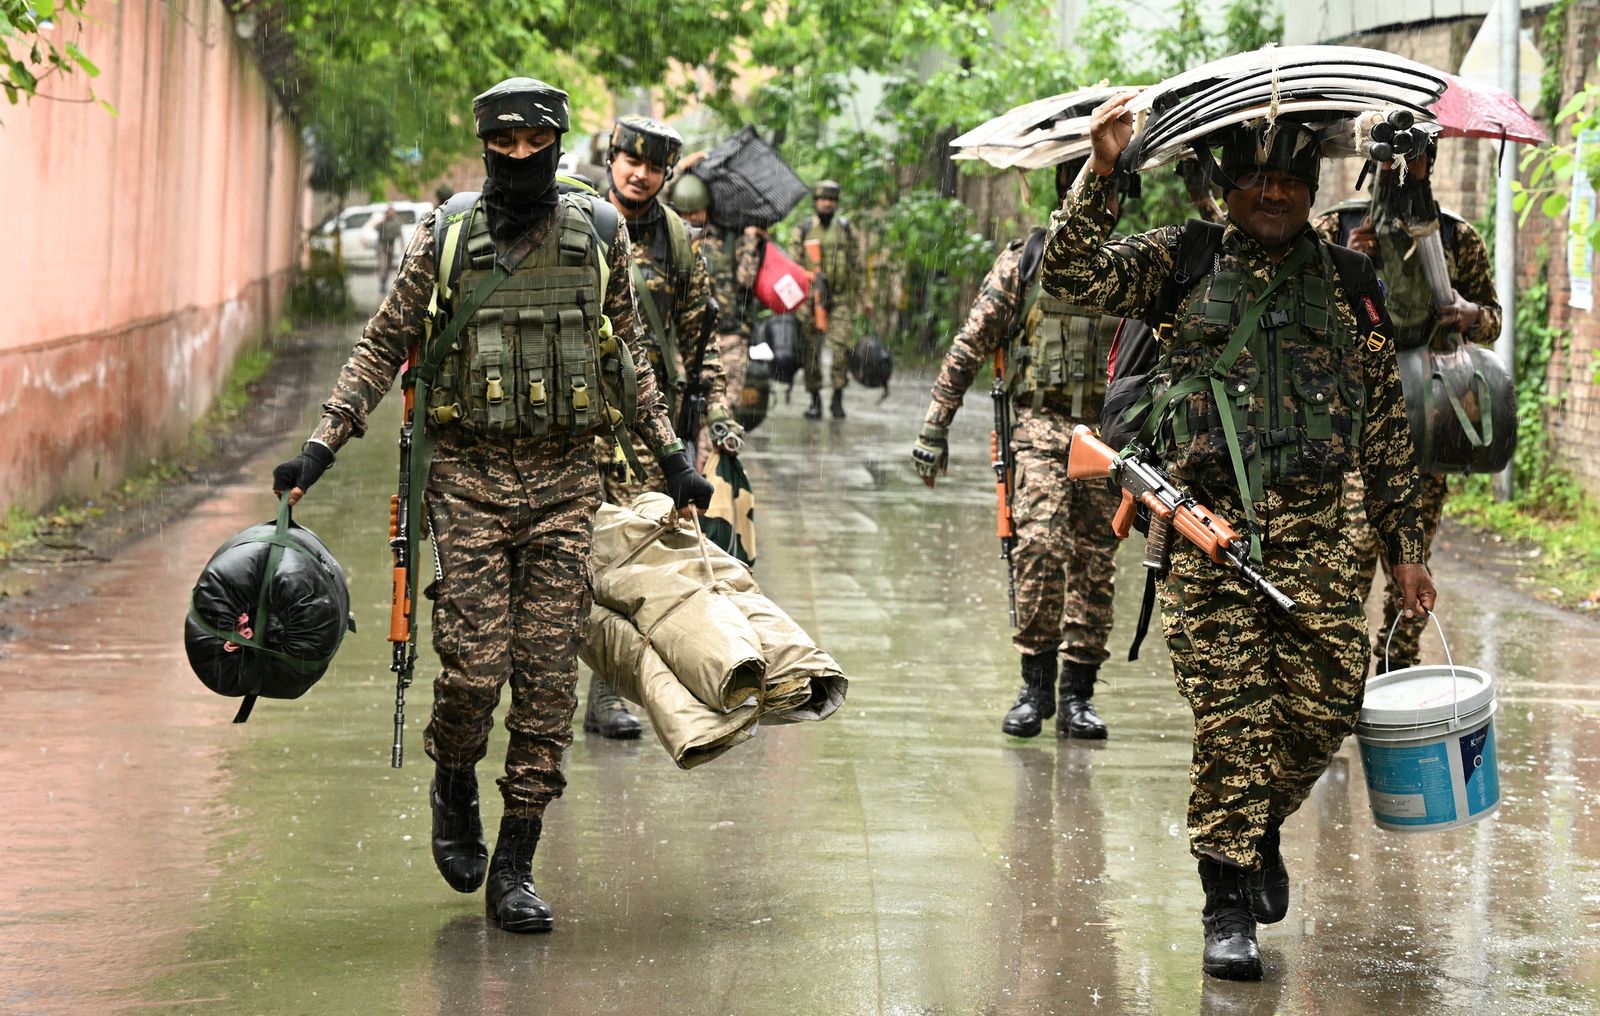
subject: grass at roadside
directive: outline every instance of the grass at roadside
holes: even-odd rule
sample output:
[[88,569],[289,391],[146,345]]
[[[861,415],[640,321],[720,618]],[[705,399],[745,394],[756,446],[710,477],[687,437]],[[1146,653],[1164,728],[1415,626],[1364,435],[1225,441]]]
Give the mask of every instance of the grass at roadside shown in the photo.
[[173,456],[149,460],[148,465],[99,497],[87,500],[64,500],[43,512],[28,512],[13,504],[0,521],[0,564],[46,542],[67,539],[81,526],[105,515],[110,508],[140,501],[190,471],[198,460],[212,453],[250,404],[250,388],[265,375],[274,358],[274,345],[266,341],[242,352],[209,410],[191,426],[188,447]]
[[1565,607],[1585,611],[1600,609],[1600,509],[1583,497],[1555,498],[1543,505],[1525,498],[1496,503],[1484,477],[1472,477],[1452,488],[1445,515],[1456,522],[1525,545],[1538,552],[1524,566],[1517,580],[1530,595]]

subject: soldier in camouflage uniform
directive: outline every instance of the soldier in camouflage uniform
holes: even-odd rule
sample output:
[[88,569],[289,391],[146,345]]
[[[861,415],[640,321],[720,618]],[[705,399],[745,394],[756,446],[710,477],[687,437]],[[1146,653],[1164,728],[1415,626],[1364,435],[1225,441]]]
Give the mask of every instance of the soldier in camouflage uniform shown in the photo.
[[[1005,349],[1005,387],[1014,407],[1014,430],[1010,436],[1015,483],[1012,512],[1017,542],[1012,550],[1018,622],[1012,645],[1021,655],[1022,689],[1002,723],[1003,733],[1033,738],[1053,715],[1058,736],[1102,739],[1108,730],[1093,710],[1091,698],[1112,623],[1116,540],[1110,522],[1119,500],[1104,486],[1070,483],[1065,472],[1073,427],[1081,422],[1097,430],[1105,392],[1105,363],[1119,320],[1083,311],[1039,291],[1037,277],[1023,279],[1024,260],[1036,267],[1045,232],[1038,228],[1025,240],[1014,240],[999,256],[942,365],[920,436],[912,453],[915,467],[929,487],[948,466],[948,428],[984,361]],[[1085,159],[1056,167],[1057,198],[1064,198]],[[1057,706],[1058,653],[1062,665]]]
[[[1344,202],[1313,220],[1313,226],[1327,242],[1343,244],[1372,258],[1380,278],[1384,280],[1392,312],[1398,299],[1415,309],[1396,321],[1395,342],[1402,348],[1424,345],[1434,336],[1447,337],[1452,330],[1471,341],[1492,344],[1499,335],[1502,317],[1486,244],[1473,226],[1450,211],[1439,210],[1440,233],[1449,277],[1457,295],[1455,303],[1436,309],[1418,258],[1395,257],[1411,249],[1412,239],[1402,228],[1388,228],[1383,243],[1369,218],[1370,200],[1356,199]],[[1349,530],[1359,560],[1366,563],[1360,579],[1363,589],[1370,587],[1376,563],[1386,573],[1383,628],[1373,635],[1377,671],[1415,666],[1419,661],[1421,635],[1427,622],[1424,616],[1402,617],[1401,595],[1375,533],[1366,521],[1361,474],[1353,472],[1346,476],[1345,499]],[[1428,560],[1440,523],[1447,492],[1446,476],[1423,470],[1418,508],[1423,527],[1424,562]],[[1395,169],[1383,169],[1380,185],[1400,189],[1428,189],[1435,147],[1432,143],[1426,152],[1409,163],[1402,181]],[[1386,656],[1385,645],[1391,627],[1395,631]]]
[[[648,117],[632,115],[620,118],[614,126],[607,157],[610,177],[609,199],[627,223],[632,246],[631,274],[639,301],[641,337],[656,385],[666,396],[670,417],[676,424],[688,386],[686,373],[693,363],[708,313],[712,313],[711,285],[704,261],[693,248],[687,224],[657,199],[681,152],[682,138],[670,126]],[[602,467],[604,499],[624,506],[641,492],[665,490],[664,478],[649,456],[647,447],[637,436],[633,438],[635,457],[644,467],[644,476],[634,474],[624,451],[607,437],[597,438]],[[708,342],[698,378],[707,399],[706,426],[716,444],[729,454],[738,454],[744,433],[725,405],[726,380],[716,345]],[[643,728],[610,684],[591,672],[583,728],[611,739],[636,739]],[[683,441],[695,443],[699,435],[683,434]]]
[[[836,419],[846,418],[842,397],[849,378],[849,354],[854,345],[854,320],[857,313],[871,314],[871,305],[867,299],[860,241],[849,219],[838,212],[841,189],[837,181],[823,180],[813,188],[815,213],[802,223],[796,235],[796,246],[808,268],[821,271],[826,301],[827,332],[818,329],[813,301],[807,301],[797,312],[804,328],[805,342],[803,368],[811,401],[804,415],[809,419],[821,419],[821,355],[824,342],[830,350],[831,416]],[[807,249],[807,240],[820,243],[820,260],[814,259]]]
[[[1191,543],[1177,539],[1160,592],[1164,627],[1179,687],[1195,713],[1188,830],[1206,895],[1204,969],[1214,976],[1248,980],[1262,977],[1255,922],[1282,920],[1289,903],[1289,881],[1280,850],[1280,825],[1297,809],[1357,720],[1369,650],[1362,597],[1343,528],[1342,476],[1358,466],[1366,483],[1368,516],[1383,542],[1408,611],[1431,610],[1435,591],[1423,565],[1421,526],[1415,510],[1419,481],[1380,289],[1366,261],[1355,287],[1366,321],[1358,323],[1328,250],[1307,221],[1320,167],[1320,139],[1312,130],[1281,117],[1270,133],[1243,125],[1224,134],[1220,179],[1230,218],[1209,272],[1185,288],[1164,341],[1152,388],[1176,395],[1153,409],[1157,450],[1177,482],[1252,537],[1263,574],[1299,604],[1292,617],[1277,611],[1232,571],[1214,564]],[[1105,312],[1149,319],[1175,269],[1182,229],[1167,227],[1112,242],[1111,175],[1132,134],[1131,91],[1110,99],[1091,115],[1092,160],[1052,222],[1042,269],[1044,292]],[[1227,428],[1212,400],[1217,389],[1234,395],[1222,409],[1237,425]],[[1227,377],[1210,385],[1214,365]],[[1224,346],[1234,357],[1223,369]]]
[[725,402],[730,413],[737,413],[745,384],[749,361],[749,344],[758,305],[753,291],[760,264],[761,236],[753,227],[737,234],[731,233],[709,220],[711,196],[708,185],[693,173],[683,172],[674,185],[669,201],[675,211],[698,230],[694,242],[708,268],[719,311],[716,327],[716,345],[726,378]]
[[[475,98],[472,108],[488,174],[482,195],[457,195],[419,226],[399,268],[394,287],[367,326],[323,408],[325,414],[299,455],[274,470],[274,488],[297,498],[319,478],[346,440],[363,435],[369,414],[390,388],[408,355],[427,359],[424,343],[441,330],[467,294],[477,295],[495,266],[507,272],[433,372],[423,369],[433,407],[423,424],[436,443],[424,504],[441,577],[431,587],[434,645],[441,662],[424,746],[438,766],[431,789],[433,859],[451,888],[472,893],[488,879],[486,906],[490,918],[508,931],[550,931],[553,915],[534,889],[531,865],[546,805],[563,791],[562,764],[576,704],[576,653],[591,607],[585,571],[600,488],[591,430],[629,418],[622,380],[635,374],[638,404],[630,427],[658,460],[676,504],[708,506],[711,492],[675,436],[641,341],[629,265],[628,233],[608,204],[592,196],[556,194],[560,137],[568,128],[567,93],[537,80],[513,77]],[[511,685],[503,817],[491,861],[479,817],[475,765],[485,755],[495,707],[507,682]]]

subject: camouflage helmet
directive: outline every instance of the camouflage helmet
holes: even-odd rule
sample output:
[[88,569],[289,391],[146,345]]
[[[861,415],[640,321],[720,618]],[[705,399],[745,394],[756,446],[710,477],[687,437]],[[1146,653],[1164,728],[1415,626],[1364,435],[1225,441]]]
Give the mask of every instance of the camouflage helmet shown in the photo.
[[484,138],[492,131],[520,127],[548,127],[564,134],[569,128],[568,93],[539,80],[525,77],[514,77],[502,81],[473,99],[472,107],[477,137]]
[[668,196],[668,203],[678,214],[688,214],[708,210],[710,203],[710,194],[706,183],[699,177],[691,173],[685,173],[675,181]]
[[1277,171],[1305,182],[1314,194],[1318,186],[1322,158],[1320,136],[1314,128],[1302,123],[1286,120],[1279,120],[1274,123],[1239,125],[1222,136],[1221,178],[1217,181],[1225,190],[1232,189],[1240,175],[1254,171]]
[[618,119],[611,134],[610,152],[625,152],[653,165],[671,168],[677,161],[683,145],[683,139],[677,131],[661,121],[641,115],[627,115]]
[[841,195],[841,186],[837,181],[829,180],[823,180],[816,183],[813,188],[812,195],[814,200],[823,199],[839,200]]

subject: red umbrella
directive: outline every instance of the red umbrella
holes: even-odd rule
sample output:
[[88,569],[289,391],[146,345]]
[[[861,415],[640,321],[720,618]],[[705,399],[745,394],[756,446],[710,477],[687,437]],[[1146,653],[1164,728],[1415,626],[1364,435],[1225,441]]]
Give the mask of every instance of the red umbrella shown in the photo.
[[1430,106],[1443,130],[1441,136],[1475,137],[1533,144],[1547,144],[1550,139],[1542,125],[1530,115],[1515,97],[1501,88],[1445,73],[1447,87],[1442,96]]

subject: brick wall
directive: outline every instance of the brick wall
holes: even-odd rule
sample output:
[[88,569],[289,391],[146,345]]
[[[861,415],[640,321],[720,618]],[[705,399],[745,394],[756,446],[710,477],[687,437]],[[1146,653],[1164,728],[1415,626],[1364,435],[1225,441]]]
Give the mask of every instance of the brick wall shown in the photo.
[[[1547,374],[1548,391],[1559,401],[1549,417],[1551,436],[1561,461],[1578,476],[1588,494],[1600,498],[1600,390],[1592,380],[1593,362],[1600,353],[1600,325],[1593,312],[1568,307],[1569,275],[1566,259],[1566,222],[1556,227],[1542,223],[1539,238],[1550,254],[1551,325],[1569,332],[1569,339],[1552,355]],[[1583,87],[1585,80],[1594,78],[1596,57],[1600,52],[1600,2],[1576,2],[1567,12],[1562,59],[1562,96],[1569,96]],[[1572,141],[1571,130],[1563,127],[1557,140],[1563,143]]]

